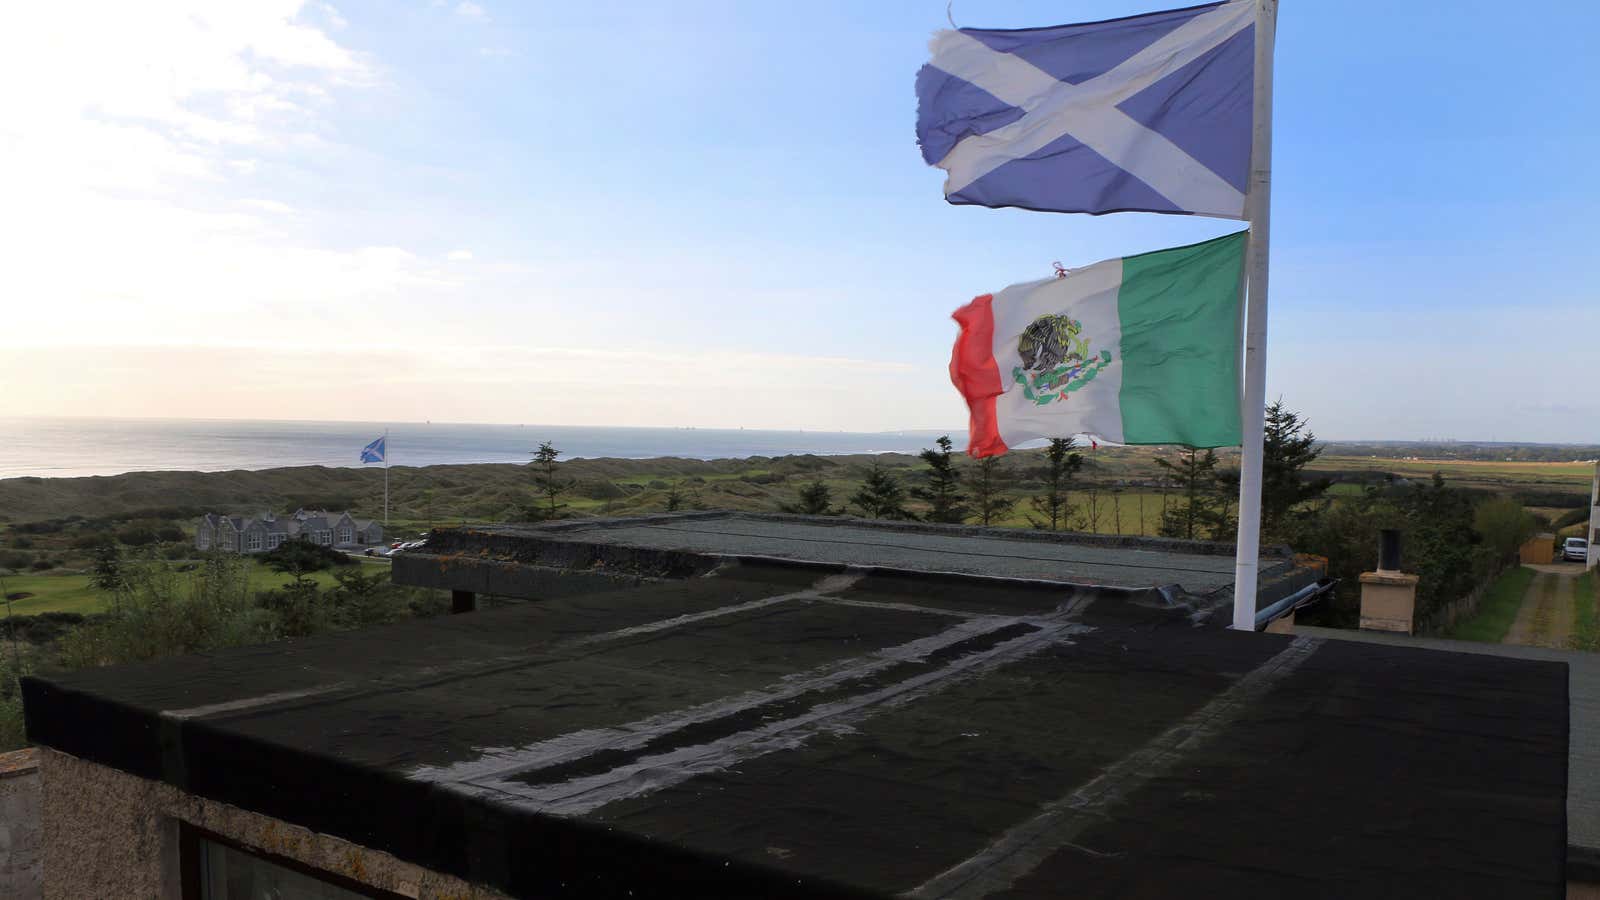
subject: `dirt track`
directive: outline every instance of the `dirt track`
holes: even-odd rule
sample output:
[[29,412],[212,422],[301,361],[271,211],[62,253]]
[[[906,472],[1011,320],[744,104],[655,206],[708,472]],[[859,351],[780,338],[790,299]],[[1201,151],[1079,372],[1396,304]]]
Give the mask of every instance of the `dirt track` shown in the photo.
[[1577,563],[1530,564],[1538,574],[1526,590],[1521,608],[1503,643],[1561,649],[1571,647],[1575,627],[1574,580],[1585,568]]

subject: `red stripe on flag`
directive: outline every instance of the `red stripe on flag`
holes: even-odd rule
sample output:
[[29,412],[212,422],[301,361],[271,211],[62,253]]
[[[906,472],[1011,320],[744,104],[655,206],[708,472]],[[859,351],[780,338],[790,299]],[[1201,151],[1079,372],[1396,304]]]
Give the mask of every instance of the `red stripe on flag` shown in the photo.
[[961,329],[954,346],[950,366],[951,380],[969,406],[969,455],[979,458],[1002,454],[1008,450],[999,433],[996,412],[996,397],[1003,393],[1003,385],[993,353],[994,324],[991,309],[993,294],[978,297],[951,315]]

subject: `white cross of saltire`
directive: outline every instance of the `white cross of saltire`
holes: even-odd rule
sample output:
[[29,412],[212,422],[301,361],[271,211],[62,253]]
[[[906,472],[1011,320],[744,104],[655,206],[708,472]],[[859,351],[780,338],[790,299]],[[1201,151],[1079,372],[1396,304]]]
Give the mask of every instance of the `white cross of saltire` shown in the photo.
[[964,29],[939,31],[931,42],[932,59],[917,75],[917,135],[925,161],[948,172],[944,195],[950,203],[1096,214],[1125,211],[1197,214],[1242,220],[1251,159],[1255,2],[1231,1],[1087,24],[1012,30]]
[[386,455],[386,436],[377,439],[365,446],[361,452],[359,460],[363,463],[384,462]]

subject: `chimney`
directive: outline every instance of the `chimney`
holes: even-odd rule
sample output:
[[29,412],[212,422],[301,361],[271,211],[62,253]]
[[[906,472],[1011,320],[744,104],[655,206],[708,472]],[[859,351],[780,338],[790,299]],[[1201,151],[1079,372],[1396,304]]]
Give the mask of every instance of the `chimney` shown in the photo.
[[1419,576],[1402,572],[1401,533],[1396,529],[1383,529],[1380,534],[1378,571],[1364,573],[1360,576],[1361,590],[1360,629],[1365,630],[1396,632],[1414,634],[1415,598]]

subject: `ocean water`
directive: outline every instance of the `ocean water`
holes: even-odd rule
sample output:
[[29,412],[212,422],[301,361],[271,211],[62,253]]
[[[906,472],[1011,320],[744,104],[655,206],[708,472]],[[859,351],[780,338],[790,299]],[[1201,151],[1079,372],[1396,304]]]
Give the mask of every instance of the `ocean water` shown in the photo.
[[[249,470],[308,465],[355,467],[362,447],[383,433],[386,426],[369,423],[290,421],[67,418],[0,418],[0,478],[92,476],[156,470],[203,471]],[[646,458],[664,456],[706,459],[809,453],[823,455],[917,451],[931,445],[938,432],[922,431],[871,433],[844,432],[405,423],[389,426],[389,463],[393,466],[527,462],[541,441],[552,441],[566,459],[580,457]],[[950,433],[958,447],[964,446],[965,433]]]

